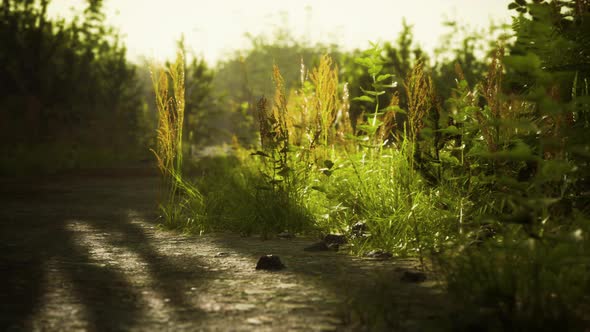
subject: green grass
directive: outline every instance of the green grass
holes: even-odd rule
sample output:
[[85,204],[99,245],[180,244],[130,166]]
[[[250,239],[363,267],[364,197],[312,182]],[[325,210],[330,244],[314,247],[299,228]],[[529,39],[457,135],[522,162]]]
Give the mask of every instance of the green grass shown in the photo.
[[246,235],[257,235],[270,236],[285,231],[296,233],[304,233],[313,232],[317,227],[311,214],[305,207],[299,204],[298,193],[275,190],[268,186],[268,182],[260,173],[258,167],[262,167],[260,161],[245,152],[239,156],[231,155],[200,158],[193,165],[193,172],[199,173],[197,185],[203,194],[205,209],[207,217],[203,227],[210,231],[231,231]]
[[[322,58],[318,68],[312,70],[312,81],[302,81],[302,87],[288,96],[279,69],[275,66],[273,76],[277,88],[272,106],[264,97],[258,103],[260,145],[254,149],[241,148],[238,142],[230,154],[192,160],[189,165],[174,164],[180,144],[170,138],[169,162],[160,160],[168,180],[170,196],[163,207],[168,225],[191,231],[228,231],[270,237],[284,231],[300,234],[342,233],[350,236],[352,253],[361,255],[372,249],[382,249],[399,256],[418,256],[425,267],[434,263],[456,305],[456,314],[447,323],[450,330],[486,329],[491,330],[533,330],[559,326],[564,320],[572,330],[588,323],[590,253],[588,245],[589,219],[586,211],[568,207],[565,197],[579,195],[578,187],[568,184],[577,181],[570,161],[561,159],[566,153],[540,156],[541,144],[530,139],[531,135],[554,130],[551,124],[536,123],[525,117],[531,104],[518,100],[503,104],[497,78],[471,88],[460,76],[452,98],[443,106],[437,98],[430,78],[420,62],[408,75],[402,89],[408,102],[408,110],[401,110],[397,94],[388,107],[381,108],[376,97],[394,86],[385,82],[390,76],[380,73],[379,48],[375,46],[358,60],[371,73],[373,90],[366,90],[358,100],[369,103],[376,111],[360,120],[355,134],[349,126],[337,126],[335,113],[348,107],[347,92],[338,85],[336,69],[328,58]],[[519,174],[535,163],[541,170],[526,180],[519,179]],[[495,56],[490,67],[489,77],[501,75],[500,59]],[[368,230],[361,236],[352,236],[351,227],[358,222],[364,223]],[[405,124],[394,123],[395,112],[405,113],[408,120]],[[181,173],[183,168],[196,175],[191,183]],[[483,93],[489,105],[480,105],[477,94]],[[387,322],[389,318],[374,318],[370,312],[371,321]],[[377,316],[387,314],[377,309]]]
[[441,263],[449,292],[455,299],[454,319],[449,322],[451,330],[512,331],[551,331],[555,330],[574,331],[583,330],[589,323],[588,309],[590,308],[590,265],[588,239],[587,230],[574,232],[562,237],[553,237],[543,240],[525,239],[511,235],[498,236],[495,241],[490,241],[480,246],[466,247],[461,251],[443,258]]

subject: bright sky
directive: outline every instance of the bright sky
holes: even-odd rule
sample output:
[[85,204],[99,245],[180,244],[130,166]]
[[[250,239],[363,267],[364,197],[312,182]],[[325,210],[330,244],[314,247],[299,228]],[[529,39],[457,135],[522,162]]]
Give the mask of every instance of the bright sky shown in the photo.
[[[405,17],[408,23],[414,25],[415,40],[427,51],[432,51],[444,30],[441,24],[445,17],[455,19],[474,28],[487,28],[491,19],[497,22],[509,22],[511,13],[507,8],[509,0],[215,0],[105,0],[105,4],[108,22],[118,28],[124,37],[131,60],[141,56],[158,59],[171,58],[175,51],[175,42],[183,33],[189,47],[198,55],[204,56],[211,64],[222,59],[232,51],[249,46],[245,33],[249,32],[255,35],[260,33],[271,34],[276,26],[287,27],[296,37],[313,42],[339,43],[344,49],[367,48],[370,41],[395,40],[402,26],[401,21]],[[71,10],[80,11],[84,8],[85,0],[54,0],[50,8],[51,14],[63,17],[71,16]]]

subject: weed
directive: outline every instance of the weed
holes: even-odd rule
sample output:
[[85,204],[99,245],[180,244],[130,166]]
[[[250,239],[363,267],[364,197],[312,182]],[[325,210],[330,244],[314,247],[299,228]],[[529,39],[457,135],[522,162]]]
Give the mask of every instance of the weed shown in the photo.
[[[157,132],[157,145],[156,150],[152,150],[157,160],[157,164],[162,177],[162,200],[160,207],[165,226],[173,228],[193,229],[198,228],[203,209],[202,196],[197,188],[184,179],[182,175],[182,133],[184,117],[184,61],[183,54],[179,51],[175,62],[171,64],[167,70],[154,66],[152,70],[152,81],[156,98],[156,102],[159,118]],[[170,83],[172,87],[172,95],[169,97]]]

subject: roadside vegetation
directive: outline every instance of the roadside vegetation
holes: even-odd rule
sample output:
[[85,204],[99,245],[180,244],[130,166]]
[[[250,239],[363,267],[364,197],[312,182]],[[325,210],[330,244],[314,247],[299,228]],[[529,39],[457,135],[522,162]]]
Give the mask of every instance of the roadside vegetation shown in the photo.
[[[281,33],[275,42],[261,36],[252,39],[252,46],[212,68],[198,60],[187,62],[184,57],[190,53],[180,40],[177,60],[163,68],[151,67],[157,114],[157,136],[139,141],[153,150],[163,179],[160,206],[163,226],[191,233],[230,231],[267,238],[283,233],[318,236],[331,233],[346,234],[352,254],[361,255],[378,249],[400,256],[419,257],[424,269],[433,270],[454,300],[453,314],[443,325],[450,331],[585,330],[590,324],[590,133],[590,6],[587,1],[516,1],[508,5],[514,16],[512,27],[493,27],[486,33],[466,32],[456,23],[449,23],[448,44],[430,56],[414,44],[411,26],[406,24],[395,42],[374,43],[365,51],[343,52],[338,47],[300,43]],[[365,314],[368,324],[387,325],[387,312]],[[156,115],[138,111],[140,122],[134,122],[132,129]],[[202,154],[204,146],[217,146]],[[22,7],[13,3],[14,14]]]
[[[449,330],[506,330],[581,329],[589,323],[590,285],[588,167],[589,89],[587,22],[590,17],[586,3],[527,3],[521,0],[509,5],[517,14],[511,31],[496,28],[498,38],[476,49],[487,56],[475,58],[475,40],[466,36],[456,51],[433,60],[412,45],[411,27],[406,25],[396,44],[374,44],[368,50],[351,54],[317,52],[311,61],[300,60],[297,81],[293,80],[293,64],[286,69],[292,81],[287,84],[280,66],[271,67],[274,95],[252,100],[253,92],[242,94],[243,119],[258,131],[257,140],[243,140],[234,135],[229,152],[194,160],[195,185],[202,190],[205,214],[200,224],[187,223],[186,231],[233,231],[270,237],[282,232],[316,234],[340,233],[348,236],[352,253],[362,255],[377,248],[401,256],[416,256],[442,276],[442,282],[456,301],[455,315],[446,323]],[[254,57],[266,45],[257,43],[249,56]],[[245,85],[244,92],[258,87]]]

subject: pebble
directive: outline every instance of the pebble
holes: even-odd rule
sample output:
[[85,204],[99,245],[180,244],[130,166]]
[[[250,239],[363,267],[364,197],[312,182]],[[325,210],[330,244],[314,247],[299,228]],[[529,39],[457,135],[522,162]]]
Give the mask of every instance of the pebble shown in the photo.
[[352,225],[350,229],[352,234],[358,236],[362,236],[363,234],[368,232],[368,227],[366,223],[362,221],[359,221]]
[[278,237],[282,239],[291,239],[295,237],[295,235],[291,233],[287,232],[282,232],[278,234]]
[[392,258],[392,254],[391,253],[384,250],[378,249],[377,250],[373,250],[367,253],[365,256],[366,257],[383,260]]
[[271,255],[265,255],[260,257],[258,261],[256,266],[256,270],[281,270],[285,268],[285,266],[281,261],[279,256],[274,255],[270,254]]
[[260,319],[256,318],[249,318],[245,321],[249,324],[254,325],[262,325],[263,323]]

